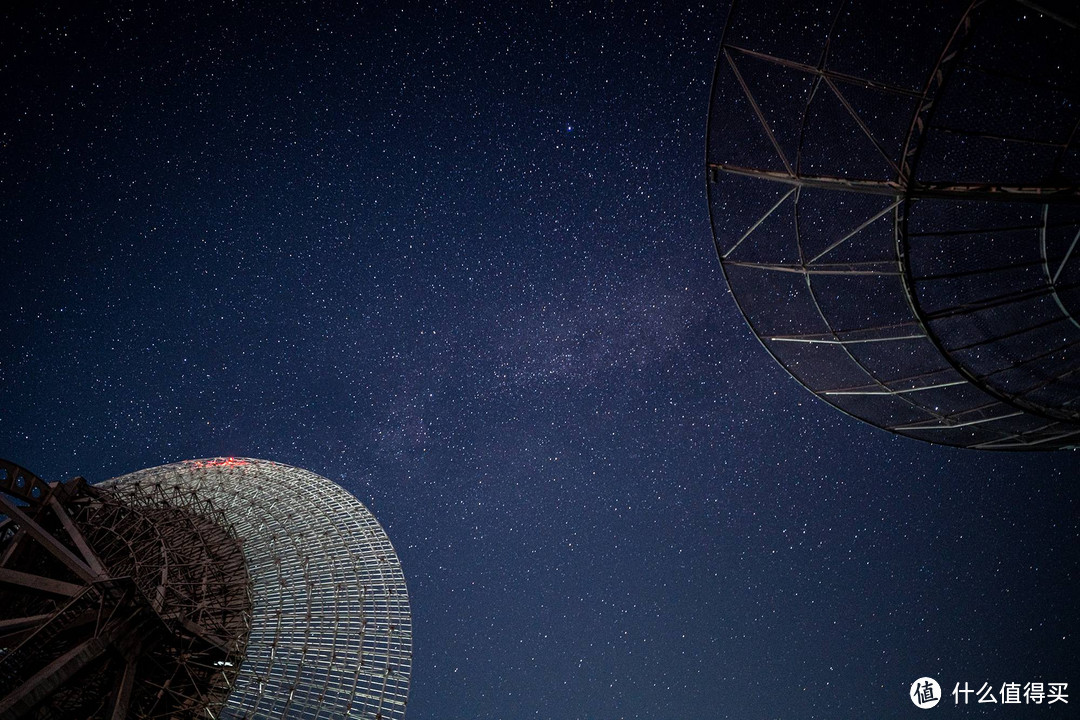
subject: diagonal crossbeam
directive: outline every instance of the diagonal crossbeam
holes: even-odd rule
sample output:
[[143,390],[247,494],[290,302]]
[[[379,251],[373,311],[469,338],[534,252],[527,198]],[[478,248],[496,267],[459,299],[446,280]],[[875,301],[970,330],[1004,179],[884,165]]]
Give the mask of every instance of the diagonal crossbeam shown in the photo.
[[96,571],[64,545],[48,531],[31,518],[21,509],[0,492],[0,509],[14,519],[20,527],[36,540],[51,554],[59,560],[79,577],[85,581],[90,583],[105,579],[103,574]]
[[74,597],[84,590],[83,586],[25,572],[0,567],[0,583],[24,587],[55,595]]

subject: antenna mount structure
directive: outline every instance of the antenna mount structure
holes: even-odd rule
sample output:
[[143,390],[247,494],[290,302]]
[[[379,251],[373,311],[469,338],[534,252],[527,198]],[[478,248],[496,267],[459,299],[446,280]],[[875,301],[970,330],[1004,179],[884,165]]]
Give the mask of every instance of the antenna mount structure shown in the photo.
[[66,483],[47,482],[12,462],[0,462],[0,718],[192,718],[276,718],[343,717],[398,720],[404,717],[411,665],[411,618],[406,587],[394,549],[371,513],[343,489],[313,473],[267,461],[238,458],[213,458],[151,468],[92,486],[80,477]]

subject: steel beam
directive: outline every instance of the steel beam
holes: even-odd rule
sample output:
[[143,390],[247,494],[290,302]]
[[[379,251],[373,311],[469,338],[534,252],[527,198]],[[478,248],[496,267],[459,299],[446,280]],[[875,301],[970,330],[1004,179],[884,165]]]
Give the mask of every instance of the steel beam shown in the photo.
[[0,494],[0,508],[17,522],[21,528],[27,532],[47,550],[70,569],[78,576],[89,583],[105,579],[101,573],[96,572],[46,530],[2,494]]

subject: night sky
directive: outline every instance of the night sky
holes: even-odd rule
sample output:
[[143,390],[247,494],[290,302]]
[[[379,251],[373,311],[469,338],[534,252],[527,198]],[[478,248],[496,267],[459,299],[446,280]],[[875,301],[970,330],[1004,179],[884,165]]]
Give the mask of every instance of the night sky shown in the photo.
[[703,156],[710,81],[726,5],[402,3],[343,9],[337,4],[203,3],[148,9],[136,2],[105,11],[24,2],[0,15],[0,261],[5,289],[0,324],[0,454],[53,481],[80,475],[96,481],[161,463],[219,455],[259,457],[303,467],[341,482],[378,516],[396,546],[408,580],[415,626],[410,719],[834,718],[922,716],[906,697],[915,678],[933,675],[948,693],[955,683],[1070,682],[1069,706],[939,705],[929,716],[1070,718],[1079,704],[1080,494],[1076,453],[993,454],[931,446],[873,429],[815,400],[768,357],[743,321],[722,279],[708,224]]

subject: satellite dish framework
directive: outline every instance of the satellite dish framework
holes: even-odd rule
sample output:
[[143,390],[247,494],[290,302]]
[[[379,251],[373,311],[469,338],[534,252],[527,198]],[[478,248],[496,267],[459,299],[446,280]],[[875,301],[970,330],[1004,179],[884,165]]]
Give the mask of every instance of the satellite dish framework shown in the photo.
[[0,717],[152,718],[284,719],[325,717],[400,720],[404,717],[411,667],[411,618],[404,578],[392,545],[371,513],[345,490],[314,473],[262,460],[220,458],[165,465],[89,486],[81,477],[66,483],[47,483],[16,464],[0,460],[0,643]]
[[1050,449],[1080,446],[1080,58],[1080,11],[1075,3],[1010,0],[805,3],[734,0],[716,64],[707,135],[708,194],[715,244],[731,291],[756,336],[779,363],[814,394],[855,417],[892,432],[936,443],[985,449]]

